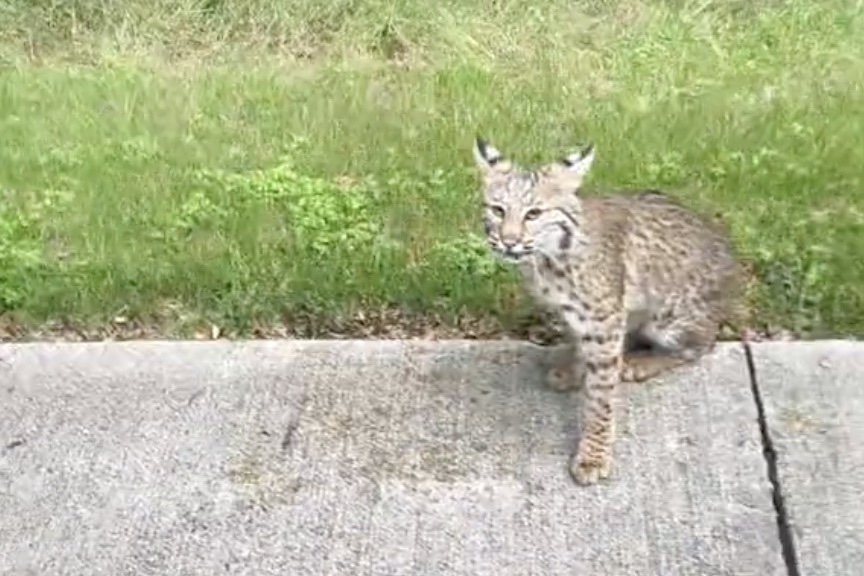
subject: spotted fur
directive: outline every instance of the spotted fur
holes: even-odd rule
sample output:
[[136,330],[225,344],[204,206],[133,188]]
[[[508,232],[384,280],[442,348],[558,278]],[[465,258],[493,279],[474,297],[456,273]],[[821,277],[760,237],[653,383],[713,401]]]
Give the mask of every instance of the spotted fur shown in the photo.
[[642,381],[676,367],[693,362],[713,348],[720,324],[740,318],[740,270],[726,232],[659,191],[584,196],[581,186],[593,163],[595,150],[591,145],[546,166],[528,169],[518,167],[487,142],[477,138],[473,152],[483,178],[483,214],[486,236],[493,252],[521,268],[526,285],[539,303],[559,313],[568,327],[569,344],[563,348],[548,375],[548,385],[560,390],[581,389],[584,393],[581,437],[569,467],[572,477],[582,486],[610,477],[616,424],[614,406],[615,390],[621,381]]

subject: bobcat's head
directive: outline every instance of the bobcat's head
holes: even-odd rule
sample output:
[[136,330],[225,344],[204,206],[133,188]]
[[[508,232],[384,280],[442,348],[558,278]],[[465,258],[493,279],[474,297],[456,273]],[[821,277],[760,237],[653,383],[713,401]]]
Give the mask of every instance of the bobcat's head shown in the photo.
[[522,169],[507,159],[496,149],[483,139],[477,137],[474,148],[474,156],[483,177],[484,221],[487,238],[493,251],[508,260],[517,261],[538,252],[550,254],[568,250],[579,230],[577,217],[580,211],[580,202],[576,195],[594,160],[594,148],[592,144],[559,160],[535,169]]

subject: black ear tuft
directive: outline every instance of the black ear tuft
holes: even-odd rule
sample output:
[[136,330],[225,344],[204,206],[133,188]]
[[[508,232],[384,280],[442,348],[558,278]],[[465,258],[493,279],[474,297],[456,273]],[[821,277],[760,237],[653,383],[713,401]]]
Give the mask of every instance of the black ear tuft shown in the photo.
[[559,162],[566,167],[570,168],[586,157],[591,154],[594,148],[594,143],[589,143],[582,147],[579,153],[567,156],[560,159]]
[[501,159],[496,150],[495,153],[491,153],[489,144],[486,140],[479,136],[477,136],[475,140],[477,149],[482,157],[487,162],[489,166],[493,166]]

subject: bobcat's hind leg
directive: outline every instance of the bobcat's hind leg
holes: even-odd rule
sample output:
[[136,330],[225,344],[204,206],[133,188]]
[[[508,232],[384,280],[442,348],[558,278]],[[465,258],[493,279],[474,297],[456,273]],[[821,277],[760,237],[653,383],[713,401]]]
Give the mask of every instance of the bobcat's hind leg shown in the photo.
[[719,327],[718,323],[708,316],[691,315],[662,321],[653,320],[640,329],[637,339],[648,346],[641,349],[629,350],[625,353],[622,369],[622,381],[633,382],[642,382],[683,365],[694,363],[713,349]]

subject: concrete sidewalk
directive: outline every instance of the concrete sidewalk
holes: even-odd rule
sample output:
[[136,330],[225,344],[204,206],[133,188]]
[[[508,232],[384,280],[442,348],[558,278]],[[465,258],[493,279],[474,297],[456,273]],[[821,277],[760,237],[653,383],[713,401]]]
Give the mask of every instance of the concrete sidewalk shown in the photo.
[[[624,387],[614,480],[589,489],[573,485],[565,468],[576,437],[578,397],[547,391],[541,383],[545,349],[514,342],[222,342],[0,345],[0,575],[167,575],[394,576],[787,575],[780,535],[788,522],[800,573],[809,576],[860,576],[864,566],[864,387],[855,379],[864,367],[864,345],[843,342],[756,344],[752,346],[769,443],[766,457],[758,412],[741,344],[724,344],[701,363],[645,384]],[[770,478],[771,447],[777,452],[778,478]],[[786,511],[778,531],[778,507]]]

